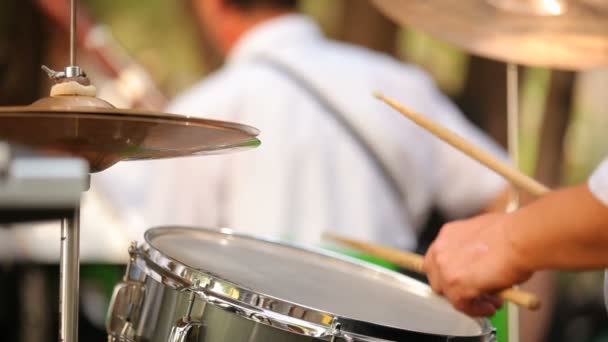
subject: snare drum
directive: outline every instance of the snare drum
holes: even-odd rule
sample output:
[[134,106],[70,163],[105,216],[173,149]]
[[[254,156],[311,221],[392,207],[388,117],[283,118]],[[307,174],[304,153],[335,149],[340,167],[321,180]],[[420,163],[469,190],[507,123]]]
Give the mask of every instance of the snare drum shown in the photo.
[[130,248],[131,260],[123,282],[116,286],[108,314],[107,327],[110,341],[274,342],[337,341],[495,341],[494,331],[487,320],[471,318],[456,311],[426,285],[403,275],[331,253],[233,233],[226,230],[222,231],[176,227],[150,229],[145,235],[146,244]]

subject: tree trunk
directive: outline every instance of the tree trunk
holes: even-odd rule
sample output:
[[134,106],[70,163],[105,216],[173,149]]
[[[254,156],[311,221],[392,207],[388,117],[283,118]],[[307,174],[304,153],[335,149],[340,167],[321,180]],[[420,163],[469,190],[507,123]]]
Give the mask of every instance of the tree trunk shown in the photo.
[[506,91],[506,64],[504,63],[476,56],[471,56],[467,73],[467,77],[465,85],[461,95],[456,98],[455,101],[465,115],[503,146],[507,146]]
[[568,127],[571,119],[571,111],[573,103],[573,94],[575,79],[575,73],[566,71],[553,71],[551,75],[550,89],[546,104],[542,127],[541,138],[538,151],[538,158],[535,175],[538,180],[550,187],[555,187],[560,184],[563,158],[564,151],[563,146]]
[[40,96],[44,73],[40,70],[46,44],[46,36],[44,28],[44,20],[40,14],[34,7],[30,1],[10,0],[1,2],[0,10],[3,14],[2,23],[0,30],[0,105],[20,105],[29,104]]

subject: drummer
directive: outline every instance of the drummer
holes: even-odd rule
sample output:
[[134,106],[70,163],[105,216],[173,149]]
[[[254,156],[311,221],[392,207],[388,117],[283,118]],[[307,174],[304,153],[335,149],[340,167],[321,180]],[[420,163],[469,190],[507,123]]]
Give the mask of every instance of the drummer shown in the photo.
[[402,118],[371,95],[378,89],[439,121],[498,156],[504,152],[490,139],[468,122],[452,103],[442,95],[427,75],[415,66],[402,64],[388,56],[326,39],[312,19],[296,13],[296,0],[193,0],[194,12],[217,48],[227,57],[224,67],[187,91],[173,102],[168,111],[250,124],[261,130],[262,146],[255,150],[228,156],[204,158],[187,158],[155,163],[153,167],[127,164],[118,166],[101,175],[118,208],[128,211],[136,225],[143,229],[162,224],[180,224],[213,227],[226,226],[245,232],[317,243],[324,231],[409,249],[415,248],[417,231],[425,222],[432,208],[437,207],[450,218],[460,218],[495,207],[506,185],[501,178]]
[[[530,204],[510,214],[489,214],[462,221],[453,222],[445,226],[426,254],[424,267],[434,290],[445,295],[456,308],[475,316],[492,315],[501,302],[490,293],[526,281],[534,272],[545,269],[586,270],[608,267],[608,159],[606,159],[589,179],[588,183],[553,192]],[[605,293],[608,299],[608,285]]]

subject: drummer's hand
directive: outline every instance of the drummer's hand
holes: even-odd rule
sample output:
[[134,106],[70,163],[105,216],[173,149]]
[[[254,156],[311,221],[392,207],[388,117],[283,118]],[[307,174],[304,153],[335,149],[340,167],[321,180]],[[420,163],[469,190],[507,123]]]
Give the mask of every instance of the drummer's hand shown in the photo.
[[524,258],[518,254],[509,242],[508,236],[509,222],[509,214],[500,214],[496,213],[479,216],[468,220],[453,222],[445,225],[425,256],[424,267],[433,290],[446,296],[455,308],[472,316],[491,316],[502,305],[502,301],[496,296],[492,294],[528,279],[531,275],[530,271],[525,268]]

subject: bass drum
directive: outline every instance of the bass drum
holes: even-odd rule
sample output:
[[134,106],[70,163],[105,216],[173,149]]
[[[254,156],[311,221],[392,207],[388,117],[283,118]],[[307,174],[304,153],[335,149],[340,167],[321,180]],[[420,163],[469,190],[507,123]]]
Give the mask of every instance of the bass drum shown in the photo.
[[176,227],[167,227],[148,230],[143,245],[130,247],[131,260],[123,282],[116,286],[108,314],[107,327],[110,341],[272,342],[353,341],[449,341],[476,342],[495,341],[495,332],[487,320],[471,318],[454,310],[445,300],[434,294],[427,285],[400,274],[328,252],[237,234],[227,230],[212,230]]

